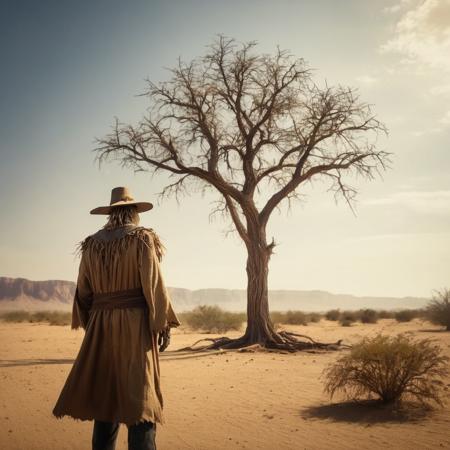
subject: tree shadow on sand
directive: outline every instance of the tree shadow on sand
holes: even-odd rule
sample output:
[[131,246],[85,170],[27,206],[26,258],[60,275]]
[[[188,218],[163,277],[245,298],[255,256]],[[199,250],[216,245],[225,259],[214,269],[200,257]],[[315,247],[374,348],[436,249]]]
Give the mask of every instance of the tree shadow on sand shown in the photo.
[[357,423],[369,426],[382,423],[405,423],[418,422],[431,414],[435,410],[429,406],[422,406],[415,403],[404,403],[400,406],[396,407],[383,404],[376,400],[368,400],[357,402],[352,401],[337,403],[312,406],[304,409],[300,411],[300,415],[306,420],[310,419],[329,420],[335,422]]
[[24,366],[41,365],[64,364],[73,364],[75,360],[72,358],[60,358],[56,359],[28,359],[6,360],[0,360],[0,367],[13,367]]
[[[43,358],[41,359],[27,359],[5,360],[0,360],[0,368],[7,367],[15,367],[26,366],[43,365],[66,364],[73,364],[76,360],[73,358]],[[200,354],[197,352],[181,352],[174,350],[176,351],[165,351],[160,354],[160,361],[171,360],[175,360],[194,359],[228,353],[230,351],[211,351]]]

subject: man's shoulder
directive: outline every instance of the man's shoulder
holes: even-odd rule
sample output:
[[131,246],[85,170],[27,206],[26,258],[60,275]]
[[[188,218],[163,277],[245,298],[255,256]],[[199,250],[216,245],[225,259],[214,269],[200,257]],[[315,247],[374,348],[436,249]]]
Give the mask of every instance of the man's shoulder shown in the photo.
[[146,236],[153,237],[157,236],[153,229],[141,226],[126,226],[112,229],[108,229],[102,228],[84,238],[83,241],[93,240],[91,239],[104,240],[108,241],[130,237],[139,237]]
[[153,228],[145,227],[138,227],[136,231],[139,234],[150,237],[152,240],[156,240],[160,238]]
[[151,233],[152,230],[141,226],[126,226],[124,227],[109,229],[101,228],[85,237],[79,242],[78,246],[82,252],[84,250],[91,245],[109,244],[114,245],[114,244],[124,240],[133,240],[133,238],[141,238],[148,236],[150,240],[153,236]]
[[159,236],[153,228],[143,227],[139,227],[136,230],[136,235],[142,239],[149,248],[154,248],[160,262],[165,252],[165,248]]
[[88,247],[103,247],[106,245],[122,245],[119,243],[124,240],[128,241],[137,239],[149,248],[154,248],[159,260],[161,260],[165,250],[165,248],[158,235],[153,228],[138,226],[130,226],[110,230],[102,228],[84,238],[78,245],[79,250],[82,254]]

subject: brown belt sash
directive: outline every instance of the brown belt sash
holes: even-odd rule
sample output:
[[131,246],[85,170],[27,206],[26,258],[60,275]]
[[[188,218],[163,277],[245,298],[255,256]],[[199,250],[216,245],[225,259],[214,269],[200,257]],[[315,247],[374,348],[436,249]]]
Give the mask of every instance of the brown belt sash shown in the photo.
[[131,289],[111,292],[107,293],[93,293],[93,301],[90,310],[124,308],[143,308],[147,307],[146,299],[141,288]]

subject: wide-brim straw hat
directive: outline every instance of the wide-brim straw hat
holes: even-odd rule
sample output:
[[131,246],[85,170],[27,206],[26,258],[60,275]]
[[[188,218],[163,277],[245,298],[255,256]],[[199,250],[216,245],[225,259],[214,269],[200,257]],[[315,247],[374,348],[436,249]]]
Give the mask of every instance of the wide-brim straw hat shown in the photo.
[[111,192],[111,198],[110,205],[106,206],[100,206],[95,208],[90,211],[90,214],[102,214],[107,215],[111,213],[114,208],[119,206],[136,205],[139,213],[147,211],[153,208],[153,204],[149,202],[145,202],[135,201],[130,191],[127,187],[114,187]]

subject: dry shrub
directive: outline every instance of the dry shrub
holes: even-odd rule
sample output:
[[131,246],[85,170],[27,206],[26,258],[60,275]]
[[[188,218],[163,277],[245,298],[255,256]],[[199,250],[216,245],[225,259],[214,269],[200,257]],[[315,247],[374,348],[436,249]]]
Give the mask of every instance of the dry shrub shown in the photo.
[[301,311],[288,310],[287,312],[277,311],[270,312],[270,317],[275,327],[280,324],[299,325],[307,325],[308,322],[316,322],[320,320],[320,314],[316,313],[306,314]]
[[356,322],[358,318],[358,314],[356,312],[352,311],[346,311],[342,312],[339,319],[339,323],[343,326],[350,326],[355,322]]
[[384,403],[397,403],[406,397],[419,401],[422,405],[433,401],[441,405],[440,391],[444,386],[442,379],[447,375],[449,358],[443,355],[441,348],[429,339],[416,341],[410,336],[400,334],[394,337],[379,334],[374,337],[366,337],[352,347],[349,353],[328,366],[323,373],[326,380],[324,390],[332,397],[337,392],[343,393],[347,399],[356,400],[361,397],[378,398]]
[[301,311],[292,311],[290,310],[286,312],[285,317],[285,324],[296,325],[307,325],[308,320],[306,314]]
[[408,322],[414,319],[415,318],[419,315],[417,311],[416,310],[408,309],[404,309],[406,310],[402,310],[395,312],[395,316],[394,316],[398,323],[399,322]]
[[65,312],[56,311],[52,312],[49,312],[49,313],[46,318],[46,321],[48,321],[50,325],[56,325],[63,326],[71,324],[71,319],[72,315],[71,312]]
[[29,318],[29,322],[33,323],[46,322],[48,321],[48,317],[49,311],[38,311],[31,314],[30,314]]
[[39,311],[31,313],[31,312],[20,310],[18,311],[12,311],[2,314],[1,317],[4,321],[11,322],[25,322],[36,323],[47,322],[51,325],[69,325],[71,322],[71,312],[57,311]]
[[314,313],[314,312],[306,315],[306,318],[307,322],[314,323],[318,323],[322,319],[322,315],[318,313]]
[[277,328],[279,324],[285,323],[285,313],[280,311],[271,311],[270,313],[270,317],[273,324],[275,328]]
[[395,313],[392,311],[382,310],[378,312],[379,319],[391,319],[395,318]]
[[55,311],[42,311],[32,312],[21,310],[16,311],[12,311],[6,312],[1,314],[0,318],[7,322],[25,322],[36,323],[47,322],[51,325],[67,325],[71,323],[71,312]]
[[29,322],[36,323],[47,322],[51,325],[61,325],[59,326],[69,325],[71,322],[71,312],[59,311],[55,311],[45,310],[43,311],[38,311],[31,314],[29,318]]
[[220,333],[232,330],[239,330],[246,317],[245,313],[235,313],[222,310],[218,305],[200,305],[191,311],[183,313],[183,318],[190,327],[195,330],[201,330],[208,333]]
[[364,309],[359,311],[359,319],[362,323],[369,324],[373,324],[377,323],[379,317],[378,312],[372,309]]
[[327,320],[334,321],[338,321],[340,317],[341,314],[339,309],[334,309],[332,310],[328,310],[330,311],[326,312],[325,317]]
[[426,317],[433,323],[437,325],[445,326],[447,331],[450,331],[450,289],[445,289],[441,291],[437,291],[437,293],[432,299],[429,303],[426,310]]
[[16,311],[10,311],[2,313],[0,317],[3,321],[8,322],[26,322],[30,321],[30,313],[27,311],[20,310]]

